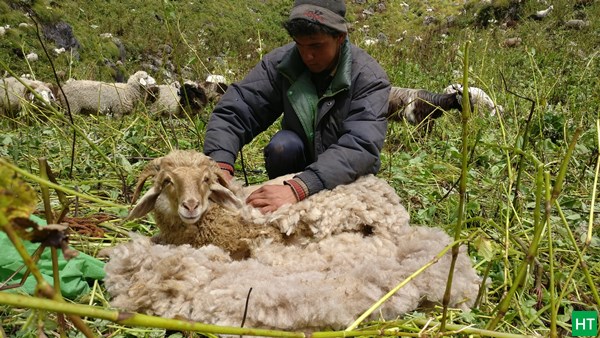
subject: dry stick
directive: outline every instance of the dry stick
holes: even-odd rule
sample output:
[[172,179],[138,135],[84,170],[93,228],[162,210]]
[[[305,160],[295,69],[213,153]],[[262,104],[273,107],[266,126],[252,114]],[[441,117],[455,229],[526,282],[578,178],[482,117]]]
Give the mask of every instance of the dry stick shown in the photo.
[[[39,32],[39,27],[37,22],[34,18],[36,13],[32,11],[28,14],[30,14],[30,19],[34,22],[36,30],[36,35],[47,58],[52,69],[55,79],[56,83],[64,98],[67,106],[67,113],[72,126],[74,124],[73,118],[71,112],[68,100],[64,92],[57,74],[53,61],[48,52]],[[69,178],[72,178],[73,173],[75,152],[76,138],[76,133],[74,129],[72,138],[71,155],[71,159],[69,171]]]
[[[8,285],[5,285],[14,278],[22,269],[26,267],[26,265],[22,265],[22,266],[18,268],[15,272],[8,277],[6,281],[0,284],[0,291],[2,291],[20,287],[23,285],[31,272],[27,268],[22,277],[20,282]],[[41,244],[33,253],[31,257],[34,263],[37,263],[41,256],[45,247]]]
[[[44,51],[46,55],[53,72],[57,86],[58,86],[65,100],[67,108],[67,114],[69,118],[69,122],[73,129],[73,134],[71,152],[71,160],[69,172],[69,178],[72,179],[73,175],[74,159],[75,155],[76,135],[81,133],[76,130],[68,99],[64,92],[59,79],[54,65],[52,59],[49,54],[47,50],[39,32],[38,24],[34,18],[36,13],[30,11],[30,16],[31,20],[35,23],[36,30],[36,34]],[[96,148],[96,149],[105,160],[112,166],[122,183],[122,190],[123,196],[127,196],[126,191],[127,187],[127,183],[126,178],[123,174],[122,171],[112,164],[108,158]],[[94,144],[91,142],[83,135],[86,142]]]
[[[509,308],[512,298],[516,292],[517,288],[524,282],[527,271],[527,268],[533,261],[536,256],[544,225],[541,221],[541,215],[542,191],[544,184],[544,179],[543,164],[537,164],[536,185],[536,206],[534,210],[534,235],[525,259],[522,263],[513,282],[513,284],[508,292],[497,307],[497,314],[488,324],[488,329],[493,330],[504,316]],[[563,183],[566,173],[569,161],[572,155],[581,131],[580,127],[576,130],[562,162],[550,196],[550,205],[554,203],[562,190]]]
[[468,165],[469,151],[468,147],[469,139],[469,127],[468,123],[470,118],[471,113],[468,86],[468,70],[469,61],[468,56],[470,41],[466,41],[464,49],[463,70],[463,85],[462,110],[461,119],[462,129],[461,172],[459,190],[459,198],[458,213],[454,232],[454,240],[455,244],[452,248],[452,257],[445,291],[442,303],[443,307],[440,332],[445,333],[448,308],[450,302],[453,277],[455,267],[459,252],[459,243],[461,235],[465,210],[466,196],[466,183],[468,175]]

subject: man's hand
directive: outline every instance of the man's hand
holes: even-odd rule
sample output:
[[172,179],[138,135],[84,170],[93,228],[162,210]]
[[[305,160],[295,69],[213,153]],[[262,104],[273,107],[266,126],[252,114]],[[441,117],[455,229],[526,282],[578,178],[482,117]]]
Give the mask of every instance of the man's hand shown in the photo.
[[291,187],[286,185],[266,185],[254,191],[246,200],[246,203],[256,208],[259,208],[262,213],[272,212],[276,210],[280,207],[286,204],[292,204],[297,202],[296,197]]
[[227,170],[222,170],[222,173],[225,178],[228,184],[229,183],[232,181],[232,180],[234,176]]

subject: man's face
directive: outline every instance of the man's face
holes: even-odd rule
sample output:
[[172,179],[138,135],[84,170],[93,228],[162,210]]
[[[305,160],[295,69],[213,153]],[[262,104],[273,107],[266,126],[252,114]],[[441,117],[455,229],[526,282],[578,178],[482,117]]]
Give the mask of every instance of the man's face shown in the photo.
[[312,73],[319,73],[331,68],[336,64],[339,53],[340,47],[344,40],[345,34],[336,37],[323,33],[318,33],[310,35],[293,37],[298,50],[304,63]]

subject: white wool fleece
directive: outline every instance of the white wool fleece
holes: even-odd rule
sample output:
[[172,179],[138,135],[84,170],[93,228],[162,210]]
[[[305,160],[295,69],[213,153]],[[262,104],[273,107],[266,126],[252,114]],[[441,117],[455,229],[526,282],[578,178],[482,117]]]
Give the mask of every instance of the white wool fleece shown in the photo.
[[[139,235],[132,235],[132,241],[115,247],[106,266],[105,286],[112,297],[111,305],[124,309],[172,318],[177,317],[219,325],[240,326],[248,291],[252,288],[246,326],[292,330],[343,329],[391,289],[429,262],[451,242],[451,238],[440,229],[409,226],[409,217],[394,191],[386,182],[373,176],[367,176],[352,184],[316,194],[301,202],[281,208],[273,214],[263,215],[256,210],[244,209],[242,213],[254,222],[270,223],[289,233],[312,231],[313,235],[288,246],[272,241],[264,241],[254,249],[252,258],[234,262],[226,251],[211,245],[195,249],[188,245],[168,246],[153,244],[150,239]],[[442,301],[451,260],[448,254],[404,287],[374,314],[390,320],[417,307],[421,299]],[[480,280],[463,249],[458,258],[453,282],[451,305],[466,308],[474,303]],[[366,225],[373,226],[371,235],[355,231]]]

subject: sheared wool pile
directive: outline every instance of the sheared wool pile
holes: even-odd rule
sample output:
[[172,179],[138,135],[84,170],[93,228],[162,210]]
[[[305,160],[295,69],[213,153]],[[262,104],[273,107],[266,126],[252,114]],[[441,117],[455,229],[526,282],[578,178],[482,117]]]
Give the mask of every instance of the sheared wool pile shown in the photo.
[[[131,241],[112,248],[106,268],[105,286],[112,297],[111,304],[118,308],[171,318],[175,317],[219,325],[237,326],[241,325],[247,294],[252,287],[245,326],[291,330],[343,329],[391,289],[431,260],[451,242],[451,238],[440,229],[409,225],[409,217],[394,191],[385,181],[368,175],[351,184],[316,194],[299,203],[284,207],[271,215],[262,215],[256,210],[241,210],[252,221],[276,226],[284,233],[312,233],[312,237],[292,245],[266,241],[254,250],[251,258],[239,261],[232,260],[227,252],[213,245],[197,248],[188,245],[168,246],[155,244],[145,237],[133,234]],[[451,258],[448,254],[403,287],[373,315],[389,319],[416,308],[421,300],[442,301]],[[480,280],[463,250],[459,255],[454,276],[451,305],[467,309],[475,301]]]

